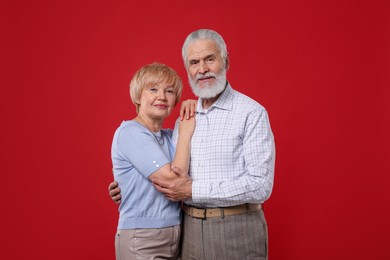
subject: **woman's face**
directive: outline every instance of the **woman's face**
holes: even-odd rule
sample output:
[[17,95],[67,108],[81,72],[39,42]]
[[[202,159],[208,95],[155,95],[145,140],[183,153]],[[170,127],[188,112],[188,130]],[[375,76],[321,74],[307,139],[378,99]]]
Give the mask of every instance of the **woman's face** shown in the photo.
[[169,116],[173,108],[174,108],[177,94],[174,90],[173,86],[168,85],[165,81],[156,84],[152,86],[144,88],[142,91],[140,100],[139,113],[151,119],[156,120],[162,120]]

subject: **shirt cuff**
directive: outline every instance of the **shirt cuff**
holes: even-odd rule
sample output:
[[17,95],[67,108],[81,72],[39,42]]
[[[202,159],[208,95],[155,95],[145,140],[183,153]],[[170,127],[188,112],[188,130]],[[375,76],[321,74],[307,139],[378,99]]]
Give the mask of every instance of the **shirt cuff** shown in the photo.
[[206,182],[197,181],[193,181],[192,184],[192,201],[195,203],[204,203],[207,198],[209,188],[209,184]]

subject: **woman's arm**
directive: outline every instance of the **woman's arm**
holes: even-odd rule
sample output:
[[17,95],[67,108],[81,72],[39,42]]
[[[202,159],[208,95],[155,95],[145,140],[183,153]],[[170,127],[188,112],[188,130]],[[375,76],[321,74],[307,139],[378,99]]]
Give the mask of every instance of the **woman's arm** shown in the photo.
[[[175,178],[183,179],[183,182],[187,182],[191,180],[191,179],[188,175],[190,143],[195,126],[195,120],[196,119],[192,118],[193,122],[193,126],[190,124],[184,125],[190,128],[193,127],[190,139],[189,140],[187,135],[189,130],[186,128],[182,131],[180,127],[178,131],[184,132],[181,139],[179,137],[177,148],[176,152],[175,157],[172,163],[165,165],[157,171],[152,174],[149,178],[149,180],[167,180],[171,180]],[[196,110],[197,100],[192,100],[188,99],[190,100],[183,101],[180,110],[180,119],[185,122],[184,118],[188,119],[195,116]],[[113,201],[117,204],[121,204],[121,194],[120,189],[117,182],[113,181],[108,187],[109,195]],[[171,168],[172,165],[176,167],[175,173]],[[184,168],[180,168],[181,165]],[[181,151],[183,150],[181,155]]]
[[162,167],[158,170],[149,176],[149,180],[153,181],[157,179],[166,180],[172,180],[177,177],[176,173],[171,170],[171,166],[173,165],[181,169],[183,172],[188,173],[189,168],[190,152],[190,148],[191,140],[195,127],[195,117],[190,117],[189,119],[185,119],[179,122],[179,136],[178,141],[176,147],[176,152],[173,160],[171,164],[167,164]]

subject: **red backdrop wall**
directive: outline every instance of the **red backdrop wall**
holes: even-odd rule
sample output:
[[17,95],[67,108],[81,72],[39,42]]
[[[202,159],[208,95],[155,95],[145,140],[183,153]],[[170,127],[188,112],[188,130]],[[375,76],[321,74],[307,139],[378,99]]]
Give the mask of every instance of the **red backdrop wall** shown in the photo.
[[[176,69],[186,82],[187,78],[181,59],[181,46],[188,33],[198,28],[210,28],[220,32],[228,44],[231,62],[228,78],[234,88],[254,98],[267,108],[276,140],[277,150],[275,184],[272,196],[265,204],[270,236],[270,259],[390,259],[388,247],[390,227],[389,198],[389,137],[390,1],[284,1],[211,1],[207,2],[167,1],[116,1],[4,1],[0,4],[1,52],[1,182],[1,259],[114,259],[114,236],[117,220],[117,208],[108,197],[107,184],[112,181],[110,151],[113,133],[122,120],[134,118],[135,112],[128,93],[128,84],[134,72],[142,65],[155,61],[163,62]],[[187,83],[183,98],[193,97]],[[166,127],[173,127],[173,117],[166,121]]]

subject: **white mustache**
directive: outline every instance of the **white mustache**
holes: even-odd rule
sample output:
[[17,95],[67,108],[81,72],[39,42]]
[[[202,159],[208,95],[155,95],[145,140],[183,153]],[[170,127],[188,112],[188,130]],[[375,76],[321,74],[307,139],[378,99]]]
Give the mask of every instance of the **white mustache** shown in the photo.
[[209,73],[202,75],[196,75],[195,79],[198,81],[198,80],[207,78],[212,77],[216,78],[216,74],[214,73],[209,72]]

